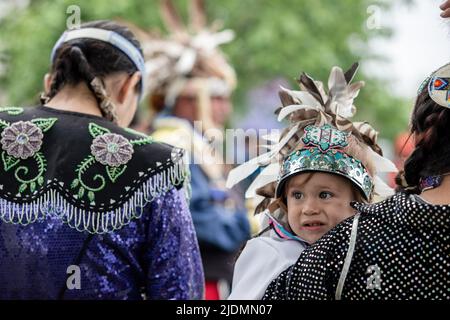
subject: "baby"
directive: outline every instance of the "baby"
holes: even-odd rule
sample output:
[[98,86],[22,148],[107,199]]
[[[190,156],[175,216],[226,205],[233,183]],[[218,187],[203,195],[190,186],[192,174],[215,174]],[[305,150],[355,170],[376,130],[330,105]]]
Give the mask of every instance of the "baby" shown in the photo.
[[[379,195],[386,196],[393,192],[375,175],[381,171],[397,171],[394,164],[381,156],[381,150],[376,142],[378,133],[367,123],[352,123],[348,118],[354,115],[353,99],[358,93],[361,83],[349,84],[356,69],[355,65],[344,74],[340,68],[333,67],[329,82],[329,95],[324,94],[322,83],[313,80],[304,73],[300,79],[300,84],[304,91],[291,91],[283,88],[280,94],[283,105],[279,113],[279,120],[289,115],[290,123],[289,128],[284,131],[281,139],[267,155],[260,156],[252,162],[260,164],[270,159],[272,163],[265,168],[252,184],[256,194],[265,198],[257,208],[256,212],[262,212],[262,231],[255,237],[247,242],[235,264],[231,294],[228,299],[261,299],[270,282],[283,271],[296,262],[301,252],[319,239],[338,224],[356,213],[350,202],[370,202],[375,192]],[[234,181],[246,176],[250,165],[245,164],[230,173],[229,180]],[[276,171],[275,179],[268,174]],[[345,98],[338,102],[335,96]],[[278,155],[279,162],[272,160]],[[253,195],[248,190],[246,195]]]
[[351,202],[356,201],[361,202],[362,198],[359,190],[356,189],[349,180],[337,175],[320,172],[315,172],[305,173],[293,176],[288,181],[285,188],[285,202],[287,205],[287,216],[290,229],[300,238],[305,240],[308,244],[312,244],[320,238],[327,232],[343,220],[353,215],[355,211],[350,205]]

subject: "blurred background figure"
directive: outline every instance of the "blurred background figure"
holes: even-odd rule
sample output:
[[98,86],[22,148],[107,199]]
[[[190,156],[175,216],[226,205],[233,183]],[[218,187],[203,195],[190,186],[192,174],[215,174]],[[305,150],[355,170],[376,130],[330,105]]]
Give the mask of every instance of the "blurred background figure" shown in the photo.
[[189,29],[183,23],[172,1],[161,1],[161,14],[171,35],[167,37],[155,36],[135,28],[138,37],[142,41],[148,74],[148,88],[150,113],[149,130],[154,138],[187,150],[190,155],[190,162],[192,194],[190,208],[199,241],[206,281],[206,299],[225,299],[229,294],[234,258],[237,251],[250,235],[250,228],[245,207],[242,200],[225,188],[225,169],[223,153],[223,129],[232,110],[230,95],[236,84],[236,76],[234,71],[218,48],[220,44],[227,43],[233,39],[233,32],[229,30],[219,32],[213,27],[207,28],[203,1],[190,1],[190,22]]

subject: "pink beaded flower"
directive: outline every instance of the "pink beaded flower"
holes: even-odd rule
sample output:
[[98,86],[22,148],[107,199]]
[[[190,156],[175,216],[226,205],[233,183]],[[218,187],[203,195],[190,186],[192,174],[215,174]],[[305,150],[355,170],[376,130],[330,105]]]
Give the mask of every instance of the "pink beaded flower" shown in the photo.
[[134,151],[132,146],[130,142],[124,137],[120,135],[111,133],[107,133],[99,136],[94,139],[91,146],[91,152],[97,161],[105,165],[115,167],[126,164],[132,157]]
[[29,121],[19,121],[10,125],[3,130],[1,134],[1,139],[2,149],[10,156],[22,159],[26,159],[35,155],[41,148],[43,136],[42,130],[35,124]]

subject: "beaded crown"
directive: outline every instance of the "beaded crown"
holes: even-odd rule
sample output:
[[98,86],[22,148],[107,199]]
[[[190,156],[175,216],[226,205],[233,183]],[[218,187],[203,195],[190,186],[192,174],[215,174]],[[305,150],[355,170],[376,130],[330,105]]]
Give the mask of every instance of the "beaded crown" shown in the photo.
[[288,178],[299,173],[312,171],[336,174],[345,177],[355,184],[362,193],[366,199],[370,199],[373,189],[373,180],[361,161],[354,158],[344,152],[343,148],[348,146],[348,134],[338,130],[327,124],[321,127],[313,126],[309,126],[304,129],[305,133],[301,141],[306,144],[304,148],[293,152],[283,161],[276,189],[276,196],[281,198],[284,185]]
[[234,32],[228,29],[219,31],[217,21],[208,26],[204,1],[200,0],[189,0],[189,25],[184,23],[174,4],[171,0],[160,0],[160,6],[161,16],[169,34],[165,36],[158,30],[146,31],[126,21],[120,21],[133,31],[142,44],[147,71],[148,85],[146,89],[150,96],[157,95],[165,96],[165,104],[169,107],[186,88],[192,91],[192,86],[197,90],[200,82],[207,85],[207,90],[211,96],[228,96],[236,85],[236,74],[219,47],[223,44],[231,42],[234,38]]

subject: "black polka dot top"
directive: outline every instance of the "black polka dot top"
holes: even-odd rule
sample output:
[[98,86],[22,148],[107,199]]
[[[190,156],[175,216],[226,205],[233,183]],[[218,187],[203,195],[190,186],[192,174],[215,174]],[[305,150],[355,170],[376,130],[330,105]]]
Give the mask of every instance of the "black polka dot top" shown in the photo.
[[349,218],[331,230],[312,246],[303,251],[296,264],[286,270],[270,284],[263,298],[267,300],[341,299],[354,300],[366,299],[373,300],[382,299],[386,300],[411,299],[450,299],[450,205],[431,205],[417,196],[399,193],[381,202],[374,204],[352,204],[359,212],[356,216]]

